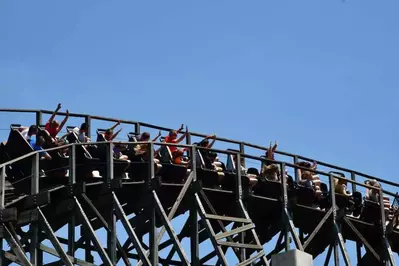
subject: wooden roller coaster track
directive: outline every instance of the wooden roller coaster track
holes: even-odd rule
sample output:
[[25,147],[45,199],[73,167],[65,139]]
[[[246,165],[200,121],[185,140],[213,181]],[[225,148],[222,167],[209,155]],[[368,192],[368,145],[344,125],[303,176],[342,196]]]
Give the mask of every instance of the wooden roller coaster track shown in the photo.
[[[140,161],[132,160],[128,162],[113,158],[113,142],[98,141],[88,144],[71,141],[65,146],[46,149],[48,153],[59,154],[59,150],[68,150],[69,157],[54,157],[51,167],[41,160],[39,152],[27,149],[18,131],[11,128],[7,143],[0,147],[2,155],[0,162],[0,265],[93,265],[96,260],[102,265],[203,265],[270,265],[271,255],[294,247],[310,254],[315,258],[326,251],[325,265],[330,265],[330,258],[338,266],[341,257],[346,265],[396,265],[393,253],[399,253],[399,232],[396,228],[394,219],[387,219],[383,197],[379,197],[379,203],[362,202],[362,215],[349,215],[346,207],[348,199],[334,192],[334,178],[340,179],[333,171],[346,172],[353,193],[362,188],[374,189],[360,181],[373,178],[383,184],[378,193],[395,202],[399,184],[348,169],[286,152],[276,151],[284,160],[269,160],[256,154],[245,153],[247,148],[267,151],[266,147],[220,137],[216,139],[236,146],[236,150],[210,150],[228,157],[233,168],[224,171],[223,183],[218,182],[218,173],[204,167],[200,151],[205,149],[191,144],[191,137],[205,137],[205,135],[187,131],[187,145],[132,141],[119,143],[129,145],[149,145],[149,159]],[[320,169],[313,171],[328,181],[329,192],[324,197],[326,203],[323,208],[314,206],[314,198],[306,189],[288,184],[284,177],[281,182],[269,181],[261,182],[253,189],[249,189],[247,173],[237,170],[235,166],[243,165],[242,158],[262,163],[272,163],[278,165],[282,174],[288,169],[294,171],[294,180],[298,181],[298,171],[307,169],[296,164],[300,161],[316,161]],[[170,145],[187,148],[190,159],[189,167],[175,165],[169,160],[161,160],[160,165],[153,163],[155,147],[167,150]],[[4,113],[30,113],[36,116],[35,125],[42,125],[42,115],[53,113],[45,110],[0,109]],[[137,136],[143,128],[167,130],[171,129],[140,122],[120,120],[124,124],[132,125]],[[90,129],[92,120],[114,121],[118,119],[69,113],[70,117],[83,118]],[[356,262],[351,260],[347,250],[347,241],[356,243]],[[93,158],[88,151],[88,145],[101,147],[103,157]],[[179,233],[174,219],[186,219]],[[44,253],[58,258],[53,262],[45,263]],[[102,228],[106,233],[106,246],[102,242],[99,233]],[[67,238],[56,233],[67,226]],[[94,170],[99,170],[101,177],[87,176]],[[212,246],[208,253],[202,249],[204,242]],[[277,241],[273,249],[269,243],[274,237]],[[122,244],[120,235],[126,235],[127,239]],[[122,225],[117,231],[117,221]]]

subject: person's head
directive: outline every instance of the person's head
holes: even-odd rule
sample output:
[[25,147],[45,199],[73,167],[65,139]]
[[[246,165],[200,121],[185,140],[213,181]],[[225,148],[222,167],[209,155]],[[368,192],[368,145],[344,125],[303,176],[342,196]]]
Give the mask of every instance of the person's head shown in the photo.
[[144,132],[141,134],[140,141],[149,141],[150,137],[150,133],[146,132]]
[[58,128],[59,126],[59,122],[57,120],[53,120],[50,125],[51,128]]
[[107,129],[104,134],[104,136],[106,140],[110,140],[113,134],[113,130],[111,129]]
[[268,170],[272,173],[277,173],[279,172],[279,168],[278,165],[274,164],[269,165],[267,166]]
[[298,162],[297,165],[302,167],[311,168],[311,164],[308,162],[307,162],[301,161],[303,162]]
[[199,146],[203,147],[207,147],[209,144],[209,140],[207,139],[202,140],[199,144]]
[[171,130],[169,133],[169,137],[172,139],[176,139],[177,137],[177,131],[175,130]]
[[40,147],[44,145],[45,141],[44,137],[42,136],[37,136],[36,139],[36,145]]
[[80,132],[84,132],[87,133],[88,131],[88,127],[86,123],[82,123],[80,127]]
[[374,179],[369,180],[365,181],[365,184],[371,186],[376,187],[374,188],[379,188],[381,187],[380,183],[376,180]]
[[36,125],[31,125],[28,130],[28,136],[36,135],[38,131],[38,129]]

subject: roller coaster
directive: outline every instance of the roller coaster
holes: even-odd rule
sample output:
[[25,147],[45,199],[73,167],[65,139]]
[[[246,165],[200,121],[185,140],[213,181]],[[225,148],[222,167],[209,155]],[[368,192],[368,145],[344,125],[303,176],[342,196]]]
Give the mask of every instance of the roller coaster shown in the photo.
[[[232,147],[226,150],[205,148],[192,144],[191,139],[207,135],[186,131],[187,143],[183,145],[163,142],[142,142],[138,139],[144,128],[166,131],[171,129],[141,122],[70,113],[69,116],[84,120],[90,132],[92,121],[120,122],[132,127],[128,141],[116,142],[104,140],[99,129],[96,142],[81,143],[73,130],[68,127],[67,144],[57,147],[46,141],[45,150],[53,160],[41,160],[42,151],[34,151],[18,129],[19,125],[11,125],[8,140],[0,145],[0,265],[95,265],[95,256],[101,261],[100,265],[271,265],[271,255],[294,248],[312,255],[314,259],[325,253],[324,265],[338,265],[343,261],[345,265],[396,265],[394,254],[399,252],[399,232],[397,225],[398,184],[362,173],[309,158],[276,150],[277,160],[263,156],[270,148],[239,141],[217,137],[216,140]],[[314,190],[300,184],[300,173],[310,169],[299,162],[316,162],[318,167],[311,172],[320,176],[322,194],[317,198]],[[42,117],[53,112],[46,110],[0,109],[0,114],[26,113],[35,115],[35,122],[44,137],[50,137],[42,125]],[[209,167],[203,151],[210,151],[226,158],[221,173]],[[260,169],[269,164],[277,165],[283,177],[278,180],[263,179]],[[169,147],[185,148],[189,160],[187,165],[175,164]],[[336,180],[344,180],[348,183],[352,195],[360,195],[356,199],[335,192]],[[127,161],[114,157],[115,144],[126,146]],[[134,145],[148,145],[148,158],[144,159],[134,153]],[[377,190],[377,201],[368,200],[359,192],[363,189]],[[348,242],[356,246],[356,262],[348,254]],[[177,230],[175,219],[187,217],[181,229]],[[57,257],[52,263],[44,263],[45,254]],[[364,180],[377,180],[381,185],[378,189]],[[100,229],[106,232],[106,245],[99,235]],[[65,227],[67,237],[61,236],[56,232]],[[250,175],[258,180],[254,186],[250,186]],[[249,160],[258,167],[245,167]],[[389,216],[384,200],[389,199]],[[207,243],[209,252],[204,252],[203,243]],[[117,222],[122,225],[123,233],[117,228]],[[127,239],[123,241],[121,235],[126,235]],[[57,115],[67,115],[61,111]]]

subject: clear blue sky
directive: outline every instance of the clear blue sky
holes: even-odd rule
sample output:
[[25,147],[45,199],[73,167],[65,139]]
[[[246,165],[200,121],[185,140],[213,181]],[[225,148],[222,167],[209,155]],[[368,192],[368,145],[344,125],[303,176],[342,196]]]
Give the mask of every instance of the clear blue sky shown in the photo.
[[[399,3],[395,1],[352,0],[340,1],[293,0],[289,1],[116,1],[10,1],[0,2],[0,107],[54,109],[59,101],[72,112],[82,112],[142,121],[174,127],[184,123],[194,130],[266,145],[271,140],[278,140],[281,149],[351,168],[392,180],[397,178],[392,170],[398,159],[397,141],[398,123],[399,77],[397,73],[399,58],[399,38],[397,32]],[[18,117],[20,123],[29,123],[28,119]],[[2,119],[13,122],[12,118],[1,115]]]

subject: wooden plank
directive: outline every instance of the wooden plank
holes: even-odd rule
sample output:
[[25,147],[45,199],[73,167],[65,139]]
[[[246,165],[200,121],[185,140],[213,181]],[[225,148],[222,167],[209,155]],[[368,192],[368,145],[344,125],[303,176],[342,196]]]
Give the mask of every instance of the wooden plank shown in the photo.
[[251,223],[251,224],[246,225],[229,231],[225,232],[215,236],[216,241],[217,240],[225,238],[242,232],[255,228],[255,225]]
[[[95,266],[95,264],[90,263],[73,257],[68,255],[67,255],[70,261],[71,261],[75,264],[82,266]],[[42,251],[52,255],[56,257],[60,257],[59,256],[56,250],[53,249],[42,244],[40,244],[40,248]]]
[[239,248],[245,248],[259,250],[263,250],[263,247],[258,245],[250,244],[237,243],[233,242],[222,241],[218,241],[216,242],[220,245],[232,247]]
[[256,256],[249,258],[249,259],[242,262],[236,265],[237,266],[244,266],[249,265],[256,261],[258,259],[262,257],[263,255],[264,257],[264,252],[263,250],[256,255]]
[[4,255],[7,260],[11,261],[16,264],[21,265],[23,264],[18,260],[18,258],[16,256],[9,252],[5,251],[4,250]]
[[252,221],[251,219],[241,218],[227,216],[215,215],[211,214],[207,214],[204,216],[208,219],[220,220],[233,222],[244,223],[252,223]]

